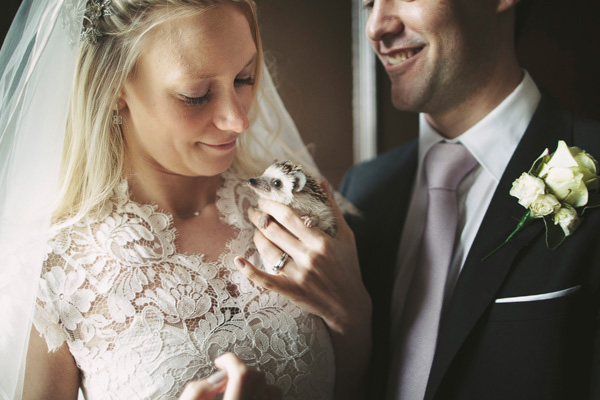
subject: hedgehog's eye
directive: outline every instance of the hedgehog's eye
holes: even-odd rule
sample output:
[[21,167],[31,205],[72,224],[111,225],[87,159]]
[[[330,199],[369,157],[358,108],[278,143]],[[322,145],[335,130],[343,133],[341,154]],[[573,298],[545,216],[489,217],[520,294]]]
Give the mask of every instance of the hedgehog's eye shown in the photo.
[[273,181],[272,184],[274,187],[279,188],[281,187],[281,181],[278,179],[277,179]]

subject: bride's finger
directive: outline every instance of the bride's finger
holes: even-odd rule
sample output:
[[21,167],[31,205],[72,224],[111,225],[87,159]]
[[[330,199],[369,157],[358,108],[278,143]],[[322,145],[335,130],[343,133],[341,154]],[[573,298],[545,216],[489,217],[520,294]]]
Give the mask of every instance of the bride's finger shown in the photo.
[[[293,257],[276,246],[264,236],[261,232],[257,230],[254,235],[254,242],[262,258],[266,263],[265,269],[270,269],[276,272],[285,273],[286,276],[290,278],[294,279],[298,276],[297,266],[293,259]],[[279,267],[277,272],[275,267],[280,263],[283,263]],[[284,259],[285,253],[288,256]]]
[[[261,211],[268,214],[283,227],[291,233],[290,237],[301,238],[301,241],[306,243],[310,247],[313,242],[320,241],[324,235],[328,235],[316,228],[307,226],[301,217],[296,214],[291,208],[275,201],[260,199],[259,202],[259,206]],[[265,229],[261,229],[269,239],[271,238],[268,232],[271,226],[276,224],[268,223]],[[262,227],[256,225],[259,229]]]
[[[263,235],[282,251],[286,252],[293,257],[298,255],[298,254],[306,251],[304,244],[293,235],[284,227],[280,225],[277,221],[271,221],[264,225],[260,225],[265,214],[260,210],[250,209],[248,213],[249,218]],[[295,218],[299,219],[299,218],[294,214]]]
[[279,397],[272,397],[272,394],[277,395],[278,392],[274,386],[267,384],[265,373],[259,371],[244,364],[238,357],[231,353],[226,353],[215,360],[215,366],[227,372],[227,387],[224,395],[223,400],[252,400],[257,399],[274,400]]
[[216,388],[210,383],[205,380],[201,381],[194,381],[187,384],[184,389],[178,400],[211,400],[220,392],[219,388]]
[[239,256],[234,259],[235,266],[249,279],[259,286],[266,289],[271,290],[286,296],[290,296],[293,292],[289,281],[284,274],[273,275],[258,269],[248,260]]

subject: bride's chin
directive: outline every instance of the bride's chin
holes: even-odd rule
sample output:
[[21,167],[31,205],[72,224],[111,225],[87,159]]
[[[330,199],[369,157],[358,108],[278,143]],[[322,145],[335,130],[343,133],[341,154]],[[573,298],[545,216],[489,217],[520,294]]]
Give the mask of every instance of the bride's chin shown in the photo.
[[194,168],[194,176],[201,177],[210,177],[217,176],[223,173],[229,169],[233,163],[233,155],[230,159],[226,160],[216,160],[210,163],[211,164],[204,163]]

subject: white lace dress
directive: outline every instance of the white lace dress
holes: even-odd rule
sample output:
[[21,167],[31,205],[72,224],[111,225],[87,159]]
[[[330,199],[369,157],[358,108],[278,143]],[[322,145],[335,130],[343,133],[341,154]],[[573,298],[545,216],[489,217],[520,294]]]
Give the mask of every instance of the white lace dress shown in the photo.
[[278,385],[283,390],[286,399],[332,399],[334,378],[334,358],[330,337],[322,320],[301,310],[276,293],[258,288],[232,265],[235,255],[244,255],[259,267],[262,263],[252,241],[254,226],[246,219],[246,209],[255,201],[245,182],[226,171],[223,185],[218,192],[217,206],[224,221],[236,228],[237,235],[228,245],[218,262],[208,262],[200,255],[186,255],[177,252],[172,217],[157,211],[156,207],[135,203],[129,199],[127,183],[123,181],[99,220],[83,222],[55,234],[49,242],[50,249],[44,265],[34,320],[35,326],[45,337],[50,349],[57,349],[65,340],[82,374],[82,389],[87,399],[154,399],[177,398],[188,381],[205,377],[214,372],[213,360],[224,352],[233,352],[248,364],[266,372],[268,382]]

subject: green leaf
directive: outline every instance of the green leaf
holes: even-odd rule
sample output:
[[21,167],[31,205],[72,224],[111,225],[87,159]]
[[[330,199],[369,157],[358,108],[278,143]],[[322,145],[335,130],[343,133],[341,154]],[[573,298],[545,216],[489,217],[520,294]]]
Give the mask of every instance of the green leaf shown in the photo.
[[562,228],[558,225],[554,224],[553,215],[547,215],[543,217],[546,229],[546,241],[547,247],[551,250],[555,250],[564,240],[566,236]]
[[480,261],[484,261],[492,255],[494,254],[507,244],[515,235],[531,223],[535,218],[530,217],[531,211],[529,208],[527,211],[519,221],[516,228],[514,229],[504,242],[487,255]]
[[589,192],[588,195],[588,201],[587,203],[579,214],[580,216],[586,210],[590,208],[595,208],[600,206],[600,193],[596,192]]
[[546,163],[550,158],[551,157],[548,153],[548,149],[546,149],[534,162],[528,173],[536,177],[538,177],[542,167],[542,164]]

